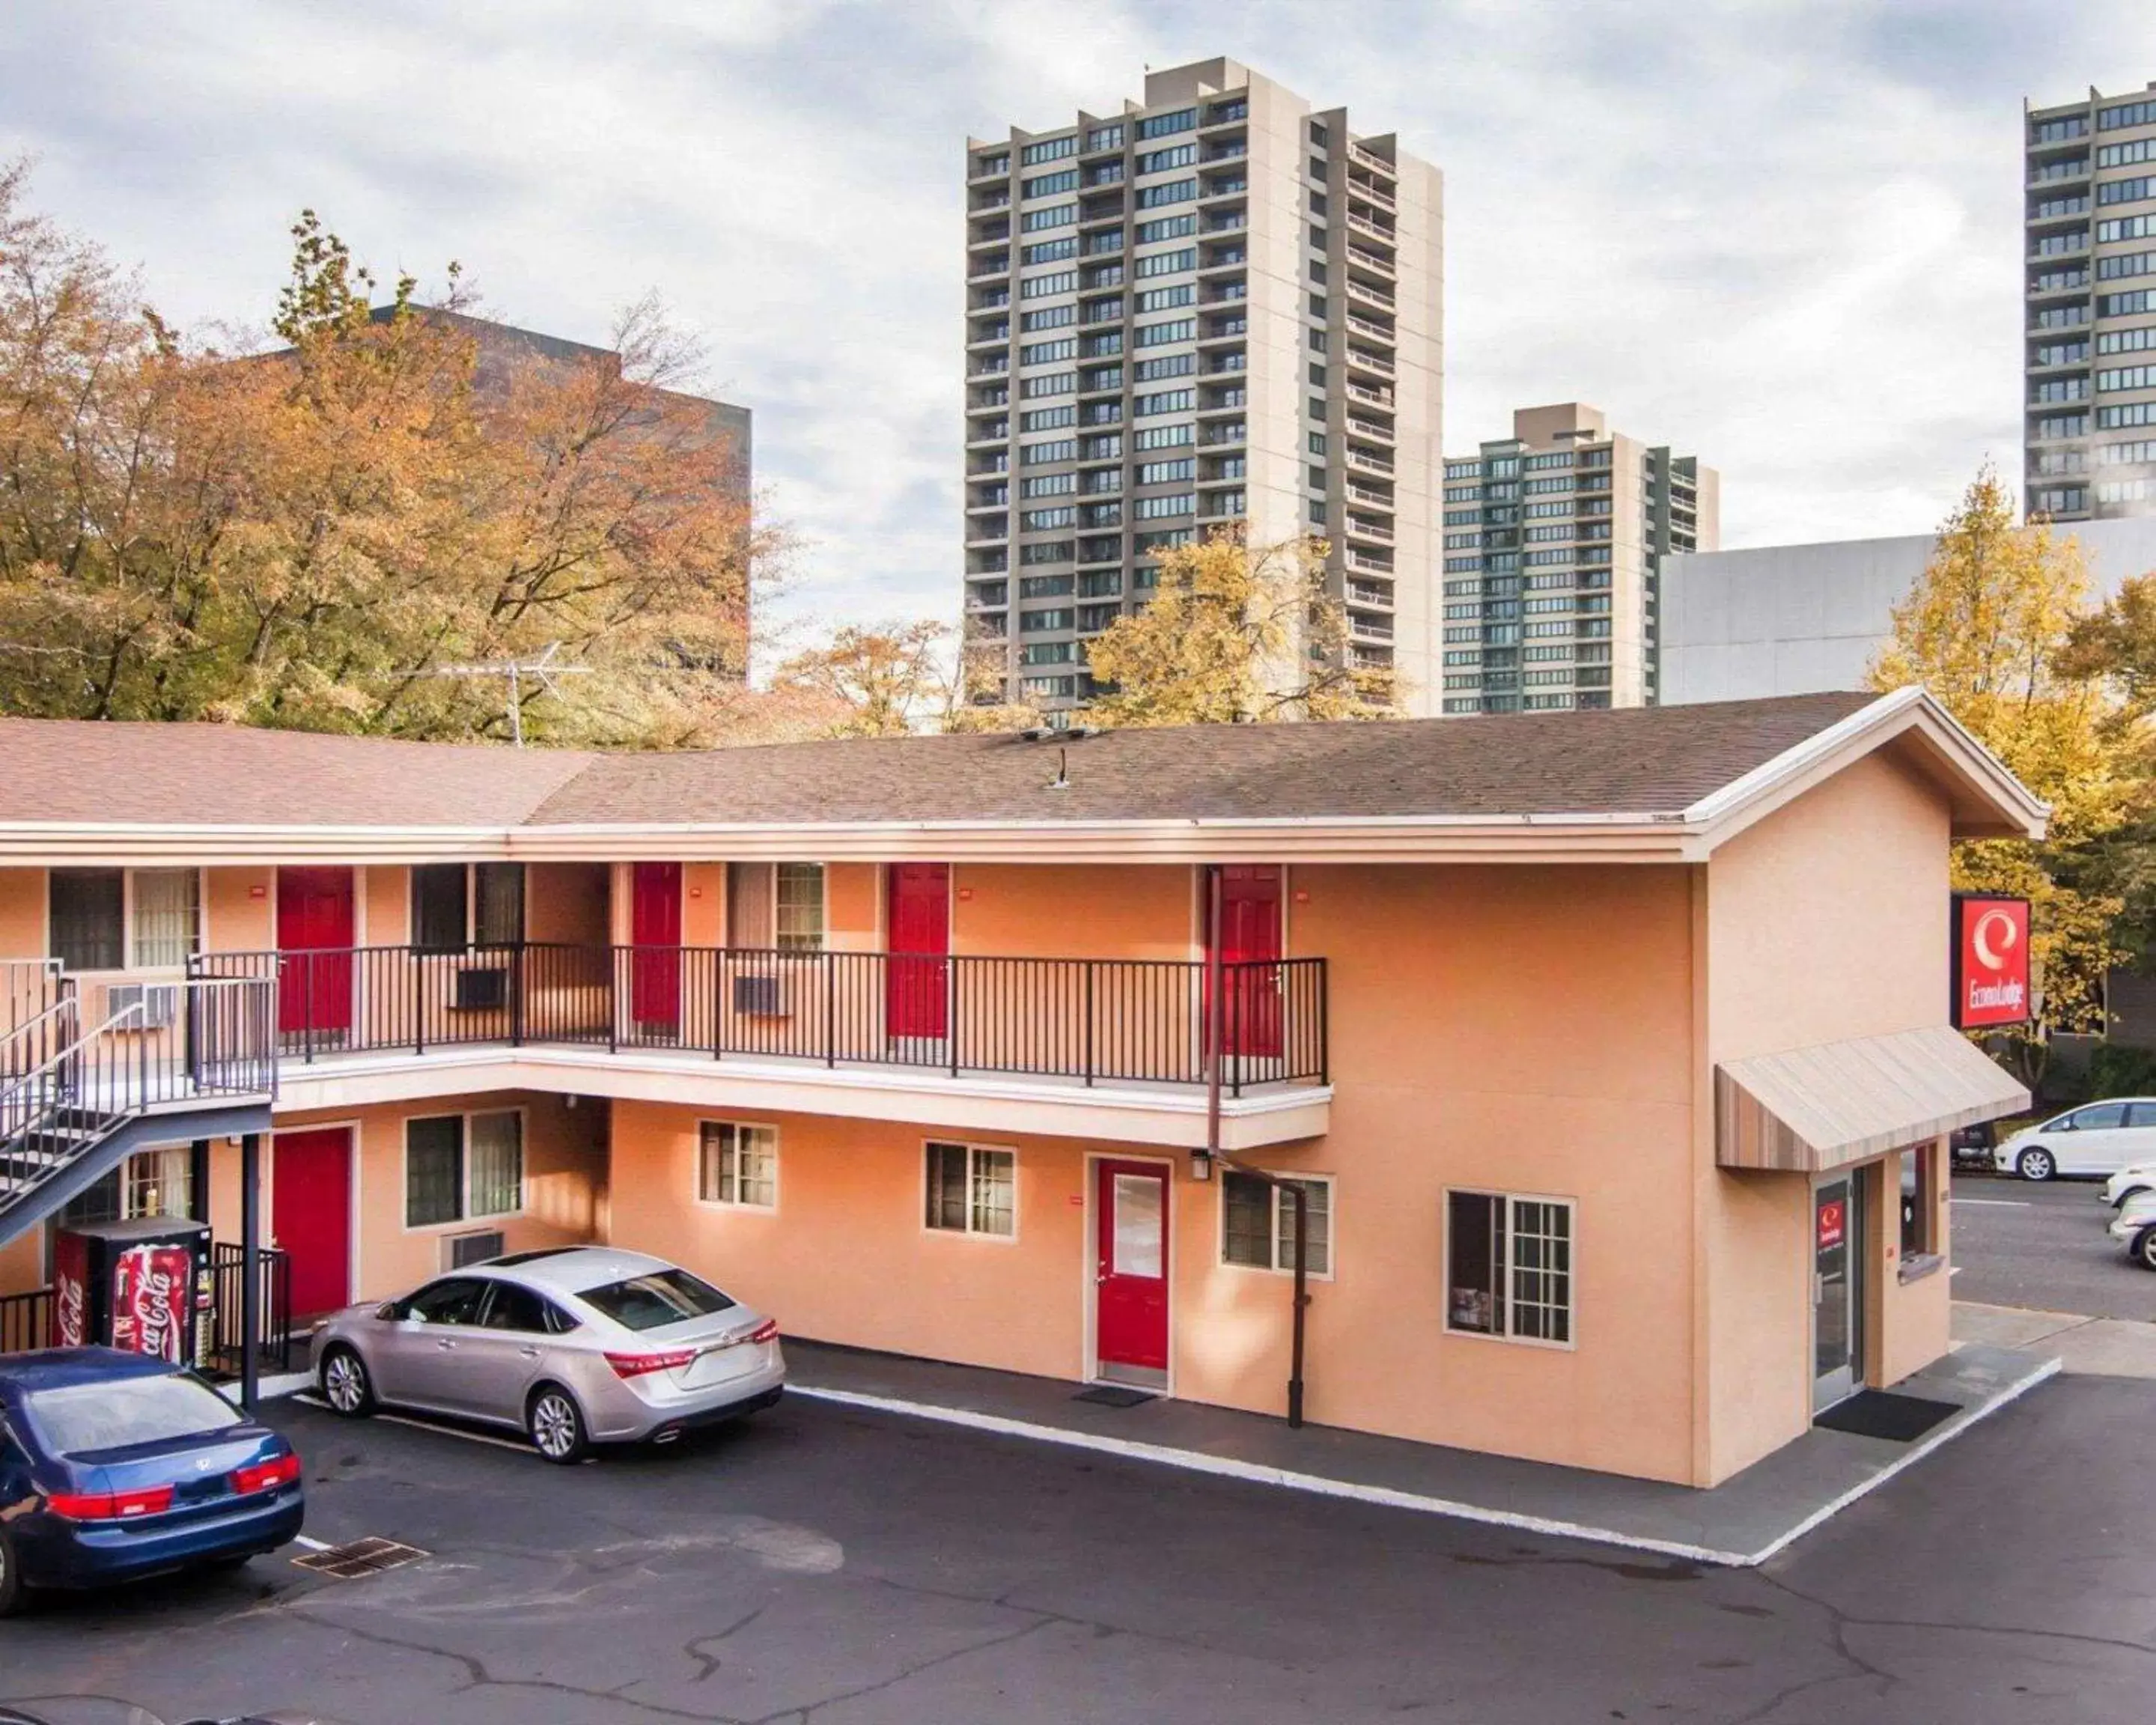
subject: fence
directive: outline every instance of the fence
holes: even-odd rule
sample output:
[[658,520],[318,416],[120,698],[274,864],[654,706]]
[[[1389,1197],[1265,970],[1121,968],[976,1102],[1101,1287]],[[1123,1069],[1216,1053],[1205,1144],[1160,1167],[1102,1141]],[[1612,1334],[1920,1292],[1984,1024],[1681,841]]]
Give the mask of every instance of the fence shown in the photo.
[[[439,951],[404,947],[206,954],[193,963],[197,976],[278,981],[280,1046],[303,1060],[339,1053],[402,1052],[485,1044],[560,1043],[816,1062],[1113,1082],[1197,1085],[1206,1082],[1207,965],[1199,961],[920,955],[798,950],[531,943]],[[1255,1083],[1327,1081],[1326,961],[1294,957],[1222,965],[1222,1085],[1233,1093]]]
[[[242,1368],[244,1255],[241,1246],[215,1241],[211,1246],[212,1308],[201,1316],[208,1330],[203,1340],[203,1357],[213,1375],[236,1378]],[[283,1250],[266,1247],[259,1252],[258,1275],[261,1292],[258,1363],[264,1368],[282,1372],[292,1369],[295,1350],[290,1309],[290,1264]],[[23,1353],[54,1345],[54,1291],[46,1287],[0,1296],[0,1356]]]

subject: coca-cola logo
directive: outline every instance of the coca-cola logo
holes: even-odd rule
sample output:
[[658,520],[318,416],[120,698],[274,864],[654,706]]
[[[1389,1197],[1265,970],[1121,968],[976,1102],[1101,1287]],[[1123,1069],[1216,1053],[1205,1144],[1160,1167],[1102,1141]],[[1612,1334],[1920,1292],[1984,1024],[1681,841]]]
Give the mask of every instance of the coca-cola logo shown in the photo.
[[55,1280],[55,1344],[64,1347],[79,1347],[86,1343],[86,1287],[81,1278],[63,1273]]
[[132,1248],[121,1255],[116,1266],[114,1310],[114,1345],[177,1363],[182,1363],[184,1332],[182,1299],[192,1280],[192,1256],[184,1247],[146,1245]]

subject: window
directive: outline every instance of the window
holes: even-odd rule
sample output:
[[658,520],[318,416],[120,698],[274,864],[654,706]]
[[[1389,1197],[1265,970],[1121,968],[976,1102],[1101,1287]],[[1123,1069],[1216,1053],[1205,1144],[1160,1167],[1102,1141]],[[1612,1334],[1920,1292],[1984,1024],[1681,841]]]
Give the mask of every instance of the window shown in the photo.
[[[1286,1271],[1294,1271],[1295,1200],[1289,1190],[1248,1175],[1224,1171],[1221,1184],[1223,1262],[1235,1266]],[[1306,1194],[1308,1273],[1323,1277],[1331,1274],[1331,1179],[1306,1178],[1293,1183]]]
[[1021,217],[1021,231],[1035,232],[1075,224],[1078,219],[1078,205],[1073,203],[1045,207],[1027,212]]
[[173,1146],[137,1153],[128,1157],[121,1166],[92,1184],[64,1206],[59,1218],[61,1226],[76,1227],[138,1218],[187,1219],[193,1212],[192,1158],[187,1146]]
[[1194,142],[1161,150],[1141,153],[1136,157],[1135,172],[1140,175],[1156,173],[1191,165],[1197,161],[1197,146]]
[[1141,450],[1191,444],[1194,443],[1195,427],[1194,422],[1138,429],[1132,435],[1133,448]]
[[490,863],[475,865],[423,865],[412,869],[412,943],[423,951],[460,952],[470,944],[499,946],[519,944],[524,937],[524,870],[522,864]]
[[1137,499],[1132,512],[1137,519],[1157,519],[1174,516],[1194,514],[1196,507],[1195,493],[1182,493]]
[[1185,283],[1143,291],[1137,295],[1135,310],[1142,314],[1172,309],[1195,303],[1195,290],[1194,285]]
[[123,968],[125,876],[121,869],[60,868],[48,871],[50,953],[69,971],[116,970]]
[[1020,322],[1022,332],[1032,333],[1073,324],[1077,319],[1077,308],[1073,303],[1033,311],[1022,315]]
[[1135,203],[1139,208],[1158,208],[1194,200],[1198,191],[1198,182],[1194,177],[1137,188]]
[[641,1332],[716,1314],[732,1308],[737,1303],[732,1298],[686,1271],[669,1267],[581,1292],[579,1300],[629,1330]]
[[1119,123],[1095,128],[1086,135],[1085,149],[1087,153],[1122,147],[1124,139],[1124,127]]
[[1079,142],[1076,134],[1041,141],[1024,146],[1021,151],[1021,163],[1029,167],[1074,155],[1078,152]]
[[778,1147],[776,1127],[706,1121],[701,1124],[697,1195],[702,1203],[768,1209],[775,1208]]
[[1077,475],[1074,471],[1040,475],[1022,480],[1020,490],[1022,497],[1029,497],[1075,494],[1077,489]]
[[1938,1250],[1938,1214],[1941,1194],[1937,1144],[1928,1144],[1902,1151],[1897,1158],[1900,1168],[1900,1233],[1903,1275],[1908,1274],[1908,1260],[1935,1255]]
[[1138,326],[1135,334],[1135,345],[1141,347],[1167,344],[1194,339],[1196,322],[1191,319],[1178,319],[1154,324]]
[[1194,129],[1198,124],[1197,110],[1190,108],[1154,116],[1142,119],[1136,123],[1134,135],[1137,139],[1143,141]]
[[415,865],[411,874],[413,944],[424,950],[432,952],[459,951],[465,946],[468,919],[468,875],[465,864]]
[[1447,1194],[1447,1329],[1456,1332],[1562,1344],[1573,1341],[1572,1256],[1574,1209],[1569,1200],[1455,1190]]
[[1133,382],[1149,382],[1177,377],[1194,375],[1196,370],[1196,355],[1186,352],[1146,360],[1135,365],[1132,372]]
[[1196,252],[1187,249],[1173,252],[1157,254],[1138,259],[1134,273],[1140,278],[1176,273],[1196,268]]
[[1024,179],[1022,183],[1022,195],[1027,198],[1051,195],[1075,189],[1079,186],[1079,172],[1073,168]]
[[782,950],[821,950],[824,937],[824,870],[820,864],[790,862],[775,865],[777,947]]
[[1021,248],[1021,266],[1027,267],[1059,261],[1078,255],[1078,241],[1074,237],[1028,244]]
[[932,1230],[1011,1238],[1014,1236],[1014,1152],[946,1142],[930,1142],[927,1147],[926,1225]]
[[1190,480],[1195,476],[1195,461],[1189,458],[1178,459],[1142,464],[1137,468],[1136,484],[1142,485],[1158,485]]
[[131,947],[132,966],[140,968],[178,968],[198,951],[199,938],[199,873],[194,868],[137,870],[132,872],[133,922]]
[[1067,405],[1028,411],[1021,415],[1021,431],[1029,433],[1071,426],[1076,424],[1076,408]]
[[1027,299],[1075,291],[1079,285],[1076,271],[1057,271],[1047,275],[1021,280],[1020,298]]
[[522,1115],[515,1110],[495,1112],[415,1117],[406,1121],[406,1227],[418,1228],[517,1213],[523,1209]]
[[1327,147],[1329,141],[1328,129],[1322,123],[1313,121],[1309,126],[1309,135],[1312,146],[1322,149]]

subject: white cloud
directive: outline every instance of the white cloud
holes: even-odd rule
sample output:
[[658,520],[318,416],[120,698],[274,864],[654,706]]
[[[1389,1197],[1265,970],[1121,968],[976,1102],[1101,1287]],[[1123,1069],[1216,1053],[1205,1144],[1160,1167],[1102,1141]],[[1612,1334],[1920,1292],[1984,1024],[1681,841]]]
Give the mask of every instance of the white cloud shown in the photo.
[[1725,536],[1734,543],[1927,529],[1987,452],[2010,469],[2018,457],[2018,105],[2156,77],[2156,22],[2125,0],[2032,8],[2013,0],[1686,0],[1574,3],[1164,0],[1146,6],[1051,0],[690,0],[280,5],[271,0],[199,0],[189,8],[14,0],[0,151],[37,152],[44,205],[142,264],[157,302],[185,319],[266,316],[285,264],[285,225],[311,204],[378,265],[431,276],[461,259],[500,315],[579,339],[603,339],[614,310],[654,286],[706,340],[712,387],[755,409],[758,475],[806,544],[786,613],[844,619],[956,611],[963,139],[1116,106],[1154,65],[1228,53],[1403,140],[1448,176],[1448,444],[1504,434],[1514,406],[1578,397],[1723,469]]

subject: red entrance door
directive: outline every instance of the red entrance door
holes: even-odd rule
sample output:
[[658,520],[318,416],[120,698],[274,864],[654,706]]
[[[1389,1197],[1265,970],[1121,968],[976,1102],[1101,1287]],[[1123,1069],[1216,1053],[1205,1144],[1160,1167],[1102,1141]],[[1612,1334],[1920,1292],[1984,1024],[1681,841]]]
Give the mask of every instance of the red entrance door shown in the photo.
[[350,1302],[352,1144],[349,1128],[338,1127],[279,1132],[274,1141],[271,1230],[274,1241],[290,1255],[291,1314],[295,1319],[335,1311]]
[[634,1020],[641,1025],[674,1026],[679,1024],[680,1011],[681,870],[679,862],[636,862],[632,871],[632,1004]]
[[1281,1007],[1283,936],[1281,871],[1278,865],[1224,865],[1220,870],[1220,957],[1225,971],[1222,1046],[1228,1055],[1279,1056],[1283,1041]]
[[891,864],[887,871],[888,928],[887,1021],[890,1036],[942,1039],[947,1034],[949,937],[949,867],[942,863]]
[[277,873],[277,944],[284,956],[280,963],[280,1029],[317,1035],[326,1031],[340,1035],[349,1031],[352,1023],[352,949],[356,938],[354,875],[348,866],[280,867]]
[[1168,1355],[1168,1183],[1167,1168],[1157,1163],[1104,1160],[1096,1163],[1096,1351],[1101,1375],[1165,1389]]

